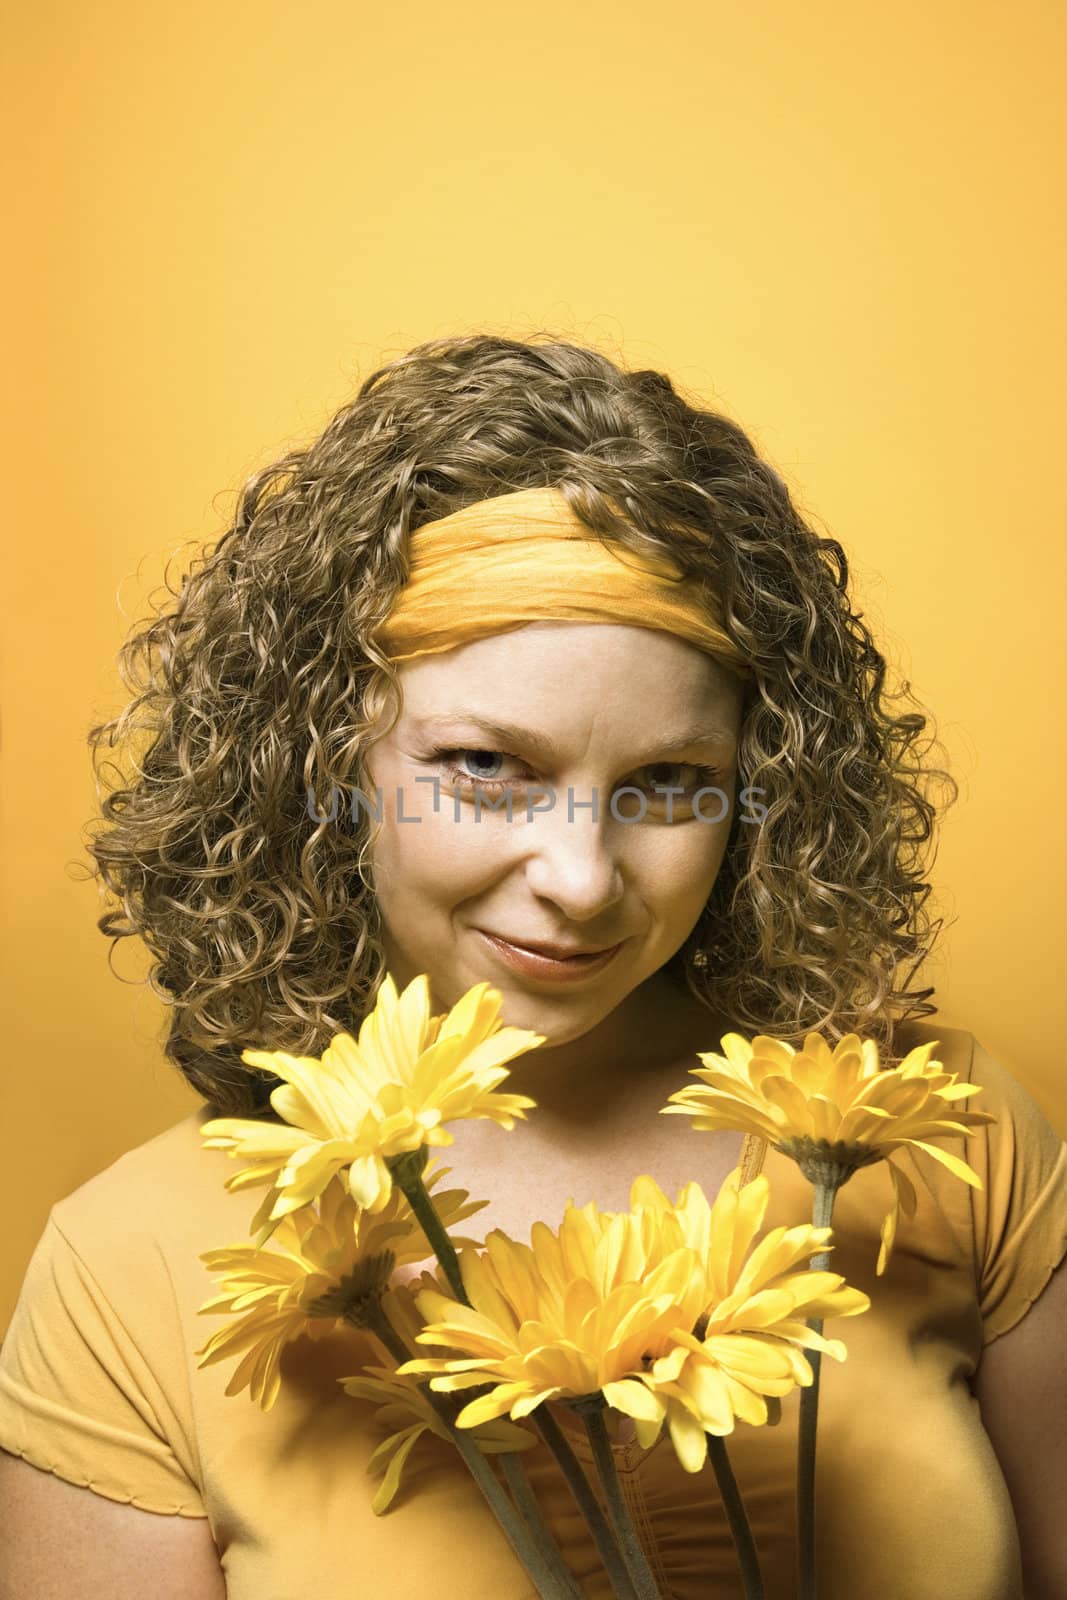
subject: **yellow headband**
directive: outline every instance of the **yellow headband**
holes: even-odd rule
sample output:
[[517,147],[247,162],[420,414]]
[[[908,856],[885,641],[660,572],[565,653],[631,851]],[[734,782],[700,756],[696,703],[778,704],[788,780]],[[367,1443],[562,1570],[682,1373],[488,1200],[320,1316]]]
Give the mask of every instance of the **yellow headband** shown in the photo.
[[744,657],[722,628],[713,596],[700,597],[694,584],[677,582],[678,570],[665,558],[639,556],[628,548],[616,557],[574,513],[558,486],[532,488],[481,500],[419,528],[410,534],[410,577],[378,632],[378,645],[393,663],[441,652],[539,620],[622,623],[662,630],[681,636],[716,657],[741,677],[749,673]]

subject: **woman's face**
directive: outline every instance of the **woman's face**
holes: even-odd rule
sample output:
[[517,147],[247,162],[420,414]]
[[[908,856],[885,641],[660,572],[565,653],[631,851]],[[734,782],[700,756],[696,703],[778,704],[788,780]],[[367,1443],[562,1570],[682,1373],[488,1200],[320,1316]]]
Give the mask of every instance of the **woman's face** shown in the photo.
[[[625,625],[537,622],[400,666],[403,715],[366,757],[371,790],[381,788],[384,818],[369,861],[382,921],[389,970],[400,989],[421,972],[429,974],[434,1011],[449,1009],[473,985],[487,980],[502,992],[504,1021],[543,1033],[551,1045],[578,1038],[593,1028],[669,960],[684,942],[708,899],[724,853],[733,811],[742,692],[739,681],[696,647],[666,632]],[[535,944],[586,950],[621,945],[609,962],[566,982],[515,967],[487,935],[521,946]],[[685,793],[657,794],[656,785]]]

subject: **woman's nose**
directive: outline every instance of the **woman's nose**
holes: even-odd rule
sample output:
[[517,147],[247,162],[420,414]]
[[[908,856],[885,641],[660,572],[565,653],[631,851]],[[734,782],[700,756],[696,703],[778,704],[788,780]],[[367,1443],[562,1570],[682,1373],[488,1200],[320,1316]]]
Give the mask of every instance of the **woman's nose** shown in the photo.
[[523,830],[530,851],[526,868],[527,884],[536,895],[553,900],[571,921],[588,921],[617,902],[625,891],[620,864],[618,830],[575,807],[573,816],[569,816],[566,801],[553,814],[538,817],[532,828]]

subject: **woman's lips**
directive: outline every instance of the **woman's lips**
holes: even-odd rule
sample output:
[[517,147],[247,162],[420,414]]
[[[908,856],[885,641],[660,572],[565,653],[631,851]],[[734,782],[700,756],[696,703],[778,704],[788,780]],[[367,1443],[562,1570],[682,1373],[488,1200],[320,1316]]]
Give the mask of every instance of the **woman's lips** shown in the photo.
[[474,929],[496,957],[512,969],[530,977],[556,982],[577,982],[599,973],[610,963],[626,941],[594,955],[573,956],[562,959],[547,956],[511,943],[480,929]]

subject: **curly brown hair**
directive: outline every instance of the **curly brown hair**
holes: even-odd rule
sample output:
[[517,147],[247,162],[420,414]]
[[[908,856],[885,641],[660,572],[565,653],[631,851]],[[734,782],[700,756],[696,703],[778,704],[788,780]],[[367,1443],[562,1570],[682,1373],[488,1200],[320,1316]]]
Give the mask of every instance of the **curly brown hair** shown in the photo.
[[[700,919],[670,963],[698,996],[746,1030],[799,1041],[808,1030],[875,1037],[889,1065],[899,1021],[932,1012],[931,988],[906,988],[942,926],[925,912],[924,850],[937,812],[925,789],[937,778],[959,793],[947,771],[922,765],[924,715],[887,709],[911,690],[886,691],[886,662],[847,593],[848,566],[842,546],[807,527],[780,478],[734,421],[686,400],[660,371],[626,371],[603,354],[542,332],[525,341],[483,334],[429,341],[375,370],[314,441],[255,473],[240,490],[234,523],[194,563],[164,607],[134,629],[118,656],[129,704],[88,733],[102,812],[89,848],[106,888],[122,903],[96,922],[112,941],[139,934],[155,959],[148,981],[172,1007],[165,1053],[219,1114],[271,1114],[267,1096],[280,1080],[240,1061],[243,1047],[319,1055],[335,1031],[359,1027],[385,974],[380,922],[366,869],[373,824],[358,808],[348,827],[310,816],[311,799],[363,785],[365,752],[399,704],[395,673],[372,639],[407,576],[407,534],[473,501],[532,486],[559,485],[596,536],[634,549],[665,548],[690,579],[714,589],[727,630],[749,661],[737,779],[760,790],[767,814],[759,827],[733,825],[720,873]],[[106,796],[97,761],[103,744],[128,751],[133,767]]]

